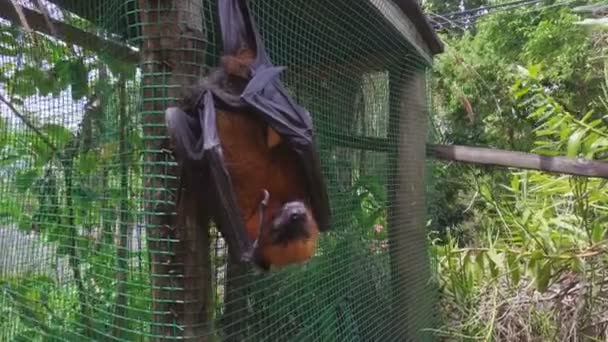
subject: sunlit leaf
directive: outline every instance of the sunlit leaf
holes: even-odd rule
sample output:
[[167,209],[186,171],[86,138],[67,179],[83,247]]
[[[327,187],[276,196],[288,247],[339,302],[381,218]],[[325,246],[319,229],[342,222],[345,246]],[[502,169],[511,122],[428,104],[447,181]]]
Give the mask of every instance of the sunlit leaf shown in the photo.
[[519,283],[521,278],[521,274],[520,265],[518,259],[515,255],[511,254],[507,254],[507,259],[506,257],[507,264],[507,268],[513,285],[517,286]]
[[542,68],[542,64],[536,64],[534,65],[533,65],[528,68],[530,77],[534,78],[538,77],[539,74]]
[[514,175],[511,179],[511,187],[514,192],[519,192],[519,188],[520,182],[519,177],[518,177]]
[[582,140],[586,132],[587,131],[583,129],[579,129],[573,133],[570,137],[568,141],[566,157],[576,157],[580,150]]
[[594,243],[598,243],[602,241],[604,238],[606,234],[606,225],[602,223],[598,222],[595,222],[593,226],[592,233],[592,240]]
[[40,129],[46,136],[58,149],[62,148],[69,142],[72,137],[72,132],[67,128],[61,125],[55,124],[46,124]]
[[82,174],[87,175],[92,173],[97,167],[100,160],[97,151],[90,151],[80,156],[78,164],[78,169]]
[[573,257],[571,260],[571,265],[573,270],[580,273],[584,273],[586,268],[585,266],[586,264],[584,259],[579,257]]
[[533,269],[536,268],[538,262],[544,258],[544,252],[541,250],[534,250],[531,255],[529,259],[529,267]]
[[484,264],[485,253],[484,251],[480,251],[476,257],[475,260],[477,266],[482,274],[482,276],[485,270],[485,262]]

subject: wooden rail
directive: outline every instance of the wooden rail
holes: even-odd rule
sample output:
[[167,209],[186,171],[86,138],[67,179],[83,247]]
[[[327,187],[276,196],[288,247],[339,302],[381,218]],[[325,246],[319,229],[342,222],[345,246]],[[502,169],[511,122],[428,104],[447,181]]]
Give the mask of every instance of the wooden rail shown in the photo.
[[580,158],[554,157],[528,153],[486,148],[457,145],[427,145],[427,156],[436,159],[469,163],[526,169],[588,177],[608,178],[608,163]]

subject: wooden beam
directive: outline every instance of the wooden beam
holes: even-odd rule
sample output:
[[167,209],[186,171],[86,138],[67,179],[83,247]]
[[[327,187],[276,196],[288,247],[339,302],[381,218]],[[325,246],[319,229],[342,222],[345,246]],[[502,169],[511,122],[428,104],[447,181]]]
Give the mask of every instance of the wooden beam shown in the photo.
[[[426,156],[440,160],[505,167],[524,169],[579,176],[604,178],[608,179],[608,162],[596,161],[580,158],[557,157],[545,156],[537,154],[489,148],[465,146],[461,145],[440,145],[426,144]],[[333,132],[321,132],[324,136],[333,141],[336,146],[378,152],[390,152],[392,146],[388,138],[356,136]]]
[[[115,41],[107,40],[96,35],[79,29],[60,21],[51,18],[50,20],[56,31],[56,35],[52,33],[44,15],[37,11],[23,7],[23,13],[28,23],[33,30],[50,35],[67,43],[74,44],[91,51],[98,52],[103,50],[108,52],[116,58],[131,63],[139,63],[139,53],[128,46]],[[0,17],[5,19],[16,25],[21,26],[21,21],[10,0],[0,0]]]
[[457,145],[427,145],[427,156],[442,160],[454,161],[468,163],[535,170],[547,172],[589,177],[608,178],[608,162],[595,161],[579,158],[554,157],[522,152],[509,151],[497,149],[465,146]]
[[433,55],[439,54],[444,51],[444,46],[417,1],[413,0],[392,0],[412,22],[415,26],[419,33],[427,44]]

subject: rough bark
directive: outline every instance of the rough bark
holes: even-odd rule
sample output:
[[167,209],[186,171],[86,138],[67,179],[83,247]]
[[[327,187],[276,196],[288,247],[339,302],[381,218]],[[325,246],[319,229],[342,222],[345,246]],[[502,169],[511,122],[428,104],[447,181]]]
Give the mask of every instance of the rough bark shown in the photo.
[[198,199],[203,198],[205,189],[191,188],[184,192],[182,204],[177,209],[174,203],[178,172],[176,164],[169,164],[172,158],[164,150],[168,148],[167,134],[164,122],[164,110],[181,96],[184,88],[193,85],[203,72],[205,43],[204,39],[202,2],[198,0],[138,0],[142,36],[141,63],[143,74],[143,132],[145,140],[144,195],[148,229],[148,245],[150,256],[154,319],[152,331],[157,340],[176,338],[201,341],[207,333],[206,323],[208,319],[211,299],[211,274],[207,220],[200,207]]

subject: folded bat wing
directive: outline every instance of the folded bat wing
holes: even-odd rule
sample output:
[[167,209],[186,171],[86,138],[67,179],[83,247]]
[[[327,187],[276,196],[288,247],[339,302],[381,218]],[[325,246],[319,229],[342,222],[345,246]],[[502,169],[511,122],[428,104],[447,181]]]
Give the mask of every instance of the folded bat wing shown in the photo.
[[224,237],[232,250],[232,257],[242,259],[243,253],[251,248],[228,173],[225,167],[216,124],[216,108],[221,107],[234,110],[247,110],[255,112],[288,142],[298,156],[301,166],[305,172],[313,213],[321,231],[328,231],[330,223],[330,207],[325,183],[321,170],[319,158],[313,138],[313,125],[309,112],[294,101],[288,94],[279,77],[284,68],[275,66],[271,62],[245,0],[219,0],[219,12],[224,54],[233,54],[241,48],[246,47],[256,51],[256,58],[251,67],[251,78],[239,97],[203,83],[202,92],[199,96],[195,112],[188,114],[180,109],[174,107],[167,109],[167,124],[173,127],[175,132],[181,132],[172,137],[176,142],[176,153],[178,161],[185,167],[203,168],[209,178],[208,183],[211,193],[202,195],[216,198],[215,219],[221,228]]

